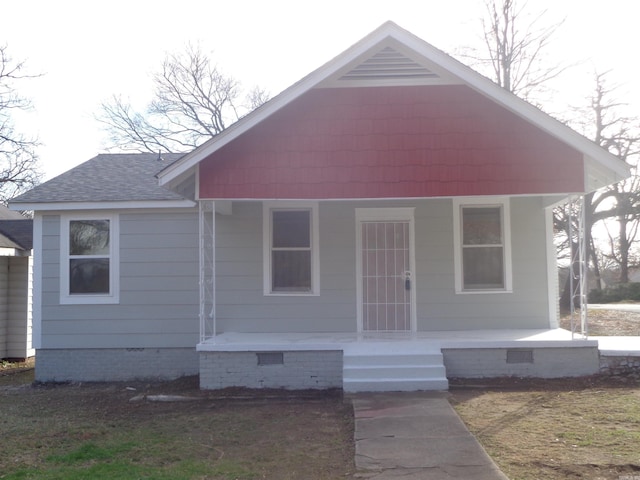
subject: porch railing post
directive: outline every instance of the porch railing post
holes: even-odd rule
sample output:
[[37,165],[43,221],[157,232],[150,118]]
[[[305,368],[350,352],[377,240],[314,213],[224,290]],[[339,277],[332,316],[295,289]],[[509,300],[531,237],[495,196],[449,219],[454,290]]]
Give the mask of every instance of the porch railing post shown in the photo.
[[[587,259],[587,247],[585,231],[585,211],[584,196],[579,196],[571,199],[570,203],[569,226],[569,242],[571,253],[571,257],[569,271],[570,279],[570,294],[571,332],[573,337],[577,330],[576,319],[577,315],[575,309],[577,302],[579,306],[579,317],[580,321],[579,326],[581,338],[588,338],[587,297],[587,278],[588,272]],[[577,265],[578,272],[576,274],[574,265]],[[575,220],[576,227],[574,231],[573,224]],[[578,248],[573,248],[574,243]]]
[[215,292],[215,202],[208,200],[201,200],[199,203],[199,270],[200,304],[199,309],[200,331],[200,343],[215,336],[216,328],[216,322],[215,309],[216,305]]

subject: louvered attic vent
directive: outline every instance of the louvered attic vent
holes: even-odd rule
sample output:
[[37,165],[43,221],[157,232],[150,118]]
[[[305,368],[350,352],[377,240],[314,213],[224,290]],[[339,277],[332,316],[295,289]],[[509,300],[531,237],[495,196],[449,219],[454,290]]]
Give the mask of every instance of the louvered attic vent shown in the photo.
[[386,47],[378,53],[364,61],[341,77],[340,80],[388,80],[411,79],[426,79],[439,78],[439,75],[394,49],[390,47]]

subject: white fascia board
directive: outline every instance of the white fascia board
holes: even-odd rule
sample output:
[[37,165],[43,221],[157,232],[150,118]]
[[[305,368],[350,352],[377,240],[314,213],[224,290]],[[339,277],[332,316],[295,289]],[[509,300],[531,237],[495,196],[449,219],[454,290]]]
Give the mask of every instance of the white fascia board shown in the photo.
[[166,201],[125,201],[103,202],[70,202],[48,203],[17,203],[9,204],[9,209],[19,211],[59,211],[82,210],[109,210],[132,209],[156,209],[179,208],[192,208],[196,206],[196,202],[189,200],[168,200]]

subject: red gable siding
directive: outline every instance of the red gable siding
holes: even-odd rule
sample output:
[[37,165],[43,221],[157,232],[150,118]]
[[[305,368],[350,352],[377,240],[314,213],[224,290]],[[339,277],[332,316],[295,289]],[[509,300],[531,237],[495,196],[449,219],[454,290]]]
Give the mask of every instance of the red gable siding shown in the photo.
[[313,199],[346,198],[380,198],[531,194],[583,191],[583,163],[581,154],[465,86],[419,86],[415,87],[384,87],[311,90],[270,117],[216,152],[200,164],[200,198]]

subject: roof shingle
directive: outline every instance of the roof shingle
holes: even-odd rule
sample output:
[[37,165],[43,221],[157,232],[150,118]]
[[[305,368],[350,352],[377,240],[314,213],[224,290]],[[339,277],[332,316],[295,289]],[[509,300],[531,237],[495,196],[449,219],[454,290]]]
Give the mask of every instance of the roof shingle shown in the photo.
[[160,171],[180,158],[184,154],[164,154],[159,158],[158,154],[150,153],[118,153],[116,154],[101,154],[11,200],[10,204],[107,202],[130,201],[183,200],[182,196],[158,185],[155,175]]
[[19,248],[25,250],[31,250],[33,247],[33,220],[24,218],[20,220],[13,219],[11,220],[0,220],[0,246],[2,247]]

